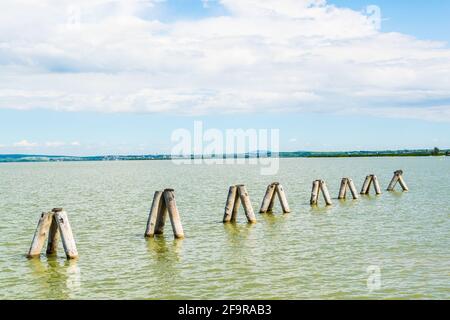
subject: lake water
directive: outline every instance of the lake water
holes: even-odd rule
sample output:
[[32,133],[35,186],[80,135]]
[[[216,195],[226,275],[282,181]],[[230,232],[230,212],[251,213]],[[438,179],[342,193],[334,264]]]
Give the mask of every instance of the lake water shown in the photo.
[[[433,158],[280,159],[280,172],[275,176],[260,176],[260,167],[253,165],[175,165],[169,161],[29,163],[0,165],[0,299],[327,299],[450,299],[450,162],[448,158]],[[28,260],[25,256],[29,248],[40,213],[55,207],[64,207],[68,213],[80,256],[77,261],[66,261],[61,245],[57,256]],[[186,236],[185,240],[173,240],[170,222],[166,226],[166,233],[163,237],[147,240],[143,236],[154,191],[169,187],[176,189],[177,202]],[[246,184],[258,219],[256,224],[248,225],[241,210],[237,225],[225,225],[221,223],[228,187],[233,184]],[[358,200],[336,201],[341,177],[352,177],[359,191],[366,174],[378,175],[383,191],[381,196],[364,196]],[[282,216],[278,202],[273,215],[257,214],[267,184],[280,180],[286,191],[292,213]],[[318,208],[310,208],[309,203],[312,181],[319,178],[326,180],[333,198],[333,206],[325,209],[322,198]],[[405,180],[411,190],[406,193],[384,191],[396,169],[403,169]]]

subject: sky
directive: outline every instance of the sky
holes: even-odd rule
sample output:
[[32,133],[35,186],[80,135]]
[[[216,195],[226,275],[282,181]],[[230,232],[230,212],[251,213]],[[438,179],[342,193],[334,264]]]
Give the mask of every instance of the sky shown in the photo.
[[69,155],[148,154],[169,153],[173,145],[171,134],[178,128],[193,130],[194,121],[203,121],[204,129],[280,129],[280,150],[311,150],[315,151],[362,150],[450,147],[450,1],[386,0],[81,0],[5,0],[0,2],[0,153]]

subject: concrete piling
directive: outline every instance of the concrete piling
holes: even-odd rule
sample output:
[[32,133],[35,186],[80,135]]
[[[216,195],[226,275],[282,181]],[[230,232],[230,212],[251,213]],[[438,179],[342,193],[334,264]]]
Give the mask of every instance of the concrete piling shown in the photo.
[[53,209],[54,214],[55,216],[55,220],[57,223],[59,230],[64,250],[68,259],[74,259],[78,257],[78,254],[75,242],[70,224],[68,219],[67,214],[63,209]]
[[311,205],[317,205],[318,203],[318,199],[320,187],[320,180],[315,180],[312,185],[312,188],[310,202]]
[[373,175],[372,181],[373,181],[374,186],[376,194],[378,195],[382,194],[381,188],[377,177],[376,175]]
[[370,185],[371,183],[372,177],[373,176],[370,175],[366,176],[366,177],[364,182],[360,193],[363,194],[368,194]]
[[174,189],[166,189],[163,191],[156,191],[154,195],[152,205],[150,211],[146,229],[145,233],[145,237],[152,237],[155,235],[160,235],[164,233],[164,229],[168,215],[171,223],[174,236],[176,239],[180,239],[184,238],[184,233],[178,209],[176,203],[175,198],[175,194]]
[[30,258],[39,257],[40,255],[46,239],[48,237],[46,254],[52,254],[56,253],[58,240],[61,239],[66,256],[69,259],[74,259],[78,257],[78,254],[73,234],[67,214],[62,208],[56,208],[49,212],[42,213],[37,226],[27,257]]
[[53,215],[52,220],[53,220],[50,227],[49,232],[47,246],[46,254],[49,255],[55,254],[57,251],[58,243],[60,239],[60,236],[58,226],[56,221],[55,220],[55,215]]
[[348,178],[348,185],[350,189],[353,199],[355,199],[355,200],[359,198],[357,191],[357,190],[354,183],[352,179]]
[[[244,209],[245,214],[249,223],[255,223],[256,219],[249,195],[245,186],[246,185],[236,185],[230,187],[229,190],[225,207],[225,211],[223,221],[223,223],[236,222],[239,209],[241,202]],[[231,211],[231,217],[229,216]]]
[[380,186],[379,181],[376,175],[372,174],[367,176],[364,182],[360,193],[364,195],[368,195],[370,191],[370,188],[372,184],[374,185],[374,189],[377,195],[379,195],[382,193],[381,190]]
[[343,178],[341,181],[341,183],[338,198],[339,199],[341,200],[346,198],[346,193],[348,184],[348,180],[347,178]]
[[399,176],[399,183],[401,186],[403,191],[409,191],[409,189],[406,184],[402,176]]
[[159,202],[158,211],[156,221],[154,234],[157,235],[163,234],[166,220],[167,220],[167,216],[168,212],[166,204],[162,196],[161,200]]
[[346,199],[347,189],[349,189],[351,193],[354,200],[358,199],[358,195],[353,180],[349,178],[342,178],[339,192],[338,199],[342,200]]
[[156,223],[160,206],[160,203],[163,193],[162,191],[156,191],[154,194],[153,200],[148,219],[145,233],[145,237],[153,237],[155,233]]
[[180,239],[184,238],[184,232],[182,226],[178,209],[176,204],[174,190],[172,189],[167,189],[165,190],[164,191],[164,199],[166,204],[170,219],[174,236],[176,239]]
[[265,195],[262,202],[261,207],[259,212],[262,213],[266,213],[269,211],[269,207],[272,202],[272,199],[275,193],[276,187],[277,186],[273,183],[267,187]]
[[320,189],[323,194],[324,198],[325,201],[327,206],[331,206],[332,204],[331,198],[326,184],[325,181],[321,180],[320,185]]
[[232,213],[231,222],[233,222],[233,223],[237,221],[237,215],[239,211],[240,205],[241,207],[241,202],[239,192],[236,186],[236,191],[234,203]]
[[236,200],[237,188],[236,186],[230,186],[228,195],[226,203],[223,221],[225,223],[229,222],[232,220],[233,214],[234,205]]
[[278,184],[276,190],[276,192],[280,201],[283,212],[284,214],[289,213],[291,212],[284,189],[282,185],[280,184]]
[[409,189],[406,184],[403,178],[403,172],[402,170],[398,170],[394,172],[394,175],[387,189],[387,191],[394,191],[395,185],[396,187],[397,182],[399,183],[403,191],[405,192],[409,191]]
[[31,258],[39,256],[43,247],[46,239],[49,233],[50,227],[52,223],[53,217],[53,212],[45,212],[41,214],[32,242],[31,246],[27,255],[27,257]]
[[275,197],[278,197],[283,211],[283,213],[289,213],[291,212],[283,186],[279,182],[274,182],[267,187],[265,195],[263,199],[262,204],[260,209],[260,213],[265,213],[272,212],[274,204]]
[[244,208],[245,213],[247,217],[248,222],[250,223],[254,223],[256,222],[256,218],[253,209],[250,199],[249,195],[245,186],[246,185],[239,185],[238,188],[240,199]]
[[311,197],[310,202],[311,205],[314,206],[318,204],[318,200],[320,192],[322,192],[325,202],[327,206],[331,206],[332,204],[331,198],[326,184],[325,181],[321,180],[315,180],[312,185]]

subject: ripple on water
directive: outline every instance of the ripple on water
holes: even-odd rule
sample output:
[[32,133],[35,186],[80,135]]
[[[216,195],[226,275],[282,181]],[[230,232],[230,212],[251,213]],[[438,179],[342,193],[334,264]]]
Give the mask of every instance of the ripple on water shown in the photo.
[[[413,299],[450,298],[448,282],[449,273],[450,185],[448,159],[422,158],[370,159],[281,159],[279,173],[273,177],[260,176],[258,166],[175,166],[169,161],[2,164],[0,169],[0,213],[2,223],[0,227],[0,299],[188,299],[242,299],[246,298],[265,299]],[[25,258],[40,213],[55,207],[64,207],[68,211],[81,259],[67,262],[60,246],[58,256],[29,260]],[[376,173],[384,190],[394,170],[403,168],[411,192],[385,192],[380,196],[365,196],[356,201],[339,201],[335,198],[333,207],[310,208],[308,201],[312,181],[320,177],[326,181],[333,197],[337,195],[340,179],[345,176],[352,177],[358,189],[367,173]],[[257,215],[258,222],[254,225],[246,224],[244,212],[240,212],[238,224],[223,225],[221,221],[229,184],[246,183],[256,213],[268,182],[281,181],[286,190],[292,213],[283,216],[277,203],[274,214]],[[169,223],[164,236],[145,240],[143,234],[154,191],[174,187],[187,239],[174,241]],[[369,270],[379,270],[380,288],[368,288]]]

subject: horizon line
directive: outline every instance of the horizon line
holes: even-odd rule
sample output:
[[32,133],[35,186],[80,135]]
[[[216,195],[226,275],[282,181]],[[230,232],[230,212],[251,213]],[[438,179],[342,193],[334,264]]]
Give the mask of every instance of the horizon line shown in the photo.
[[279,151],[275,152],[271,151],[264,151],[260,150],[241,153],[198,154],[173,155],[169,153],[150,153],[132,154],[134,153],[126,154],[103,154],[81,155],[48,154],[30,153],[0,153],[0,157],[11,156],[38,157],[64,157],[79,158],[102,157],[128,157],[163,156],[167,156],[180,158],[182,157],[211,156],[244,155],[260,153],[263,155],[266,154],[299,153],[324,153],[322,154],[331,153],[351,153],[362,152],[366,153],[393,152],[411,152],[415,151],[417,152],[432,151],[437,148],[442,152],[446,152],[450,151],[450,148],[445,148],[433,147],[431,148],[415,148],[387,149],[371,150],[367,149],[353,150],[319,151],[302,150],[290,151]]

